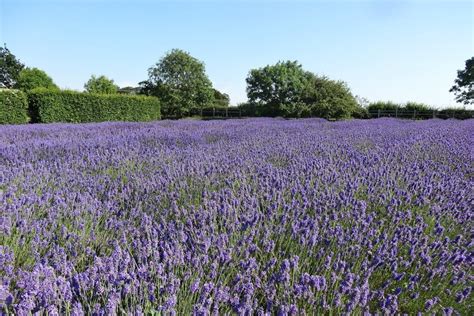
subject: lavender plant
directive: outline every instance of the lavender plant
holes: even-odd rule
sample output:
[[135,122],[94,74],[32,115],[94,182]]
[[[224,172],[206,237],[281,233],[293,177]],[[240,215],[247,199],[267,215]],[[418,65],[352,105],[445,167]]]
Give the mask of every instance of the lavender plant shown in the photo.
[[473,223],[472,171],[473,121],[401,121],[386,119],[330,123],[320,120],[249,119],[221,121],[165,121],[149,123],[109,123],[74,125],[0,126],[0,314],[97,315],[189,314],[204,315],[230,314],[285,315],[396,313],[423,313],[467,316],[474,308],[472,301],[474,228]]

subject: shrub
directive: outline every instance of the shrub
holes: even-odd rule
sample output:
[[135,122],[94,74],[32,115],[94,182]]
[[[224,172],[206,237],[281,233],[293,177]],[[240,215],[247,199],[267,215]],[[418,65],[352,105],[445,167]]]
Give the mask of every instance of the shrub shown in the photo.
[[241,112],[242,116],[247,117],[251,117],[258,116],[257,113],[257,107],[254,103],[246,102],[242,102],[244,103],[239,103],[237,106],[237,108],[241,110]]
[[351,114],[352,117],[358,119],[366,119],[370,118],[370,116],[367,109],[361,106],[357,106],[353,111]]
[[350,89],[346,83],[342,81],[332,80],[324,76],[318,76],[310,73],[310,88],[306,91],[304,99],[305,103],[310,104],[311,111],[311,115],[319,117],[341,119],[350,118],[352,113],[358,106],[357,101],[350,91]]
[[433,108],[425,104],[421,103],[411,102],[407,102],[402,109],[410,111],[414,111],[414,110],[422,112],[423,111],[432,111],[433,109]]
[[154,97],[123,95],[110,95],[83,93],[72,91],[58,91],[43,89],[35,89],[28,94],[31,115],[34,122],[40,122],[44,123],[55,122],[75,122],[73,123],[88,122],[117,121],[150,121],[160,119],[160,105],[158,99]]
[[446,119],[450,118],[463,119],[470,119],[474,118],[474,111],[472,110],[468,110],[465,108],[447,108],[442,110],[438,111],[437,116],[439,118]]
[[283,117],[294,118],[299,118],[310,117],[311,115],[311,105],[307,104],[303,102],[292,102],[294,103],[285,104],[281,104],[280,107],[280,113],[281,113]]
[[19,124],[28,123],[29,119],[28,114],[28,106],[27,97],[25,93],[21,91],[17,90],[7,89],[0,89],[0,124]]
[[394,110],[399,109],[402,107],[400,105],[391,101],[376,101],[378,102],[373,102],[368,105],[367,110],[369,111],[388,110]]
[[221,92],[214,88],[213,87],[214,95],[214,99],[213,106],[215,106],[217,108],[225,108],[229,107],[230,102],[230,98],[228,94],[224,93]]

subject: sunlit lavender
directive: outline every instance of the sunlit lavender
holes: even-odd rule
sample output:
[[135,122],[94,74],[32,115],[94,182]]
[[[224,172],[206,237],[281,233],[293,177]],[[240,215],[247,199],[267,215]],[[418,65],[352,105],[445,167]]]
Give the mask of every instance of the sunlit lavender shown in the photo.
[[469,315],[474,308],[472,295],[474,234],[473,215],[473,147],[474,121],[405,121],[386,119],[363,121],[327,122],[323,120],[244,119],[223,121],[165,121],[150,123],[109,123],[74,125],[60,124],[0,127],[0,314],[97,315],[130,314],[218,315],[222,314],[259,315],[297,315],[362,313],[432,313],[444,315]]

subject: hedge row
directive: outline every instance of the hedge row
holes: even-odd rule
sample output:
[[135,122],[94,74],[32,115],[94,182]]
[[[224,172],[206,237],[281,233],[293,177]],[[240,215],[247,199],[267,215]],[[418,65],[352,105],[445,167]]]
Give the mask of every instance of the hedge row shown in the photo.
[[28,114],[28,102],[26,94],[23,92],[18,90],[4,89],[0,89],[0,124],[19,124],[28,123],[29,119]]
[[160,119],[160,105],[158,99],[154,97],[121,95],[107,95],[83,93],[72,91],[55,91],[42,89],[31,91],[28,95],[31,116],[32,122],[39,122],[43,123],[60,122],[80,123],[87,122],[118,121],[150,121]]

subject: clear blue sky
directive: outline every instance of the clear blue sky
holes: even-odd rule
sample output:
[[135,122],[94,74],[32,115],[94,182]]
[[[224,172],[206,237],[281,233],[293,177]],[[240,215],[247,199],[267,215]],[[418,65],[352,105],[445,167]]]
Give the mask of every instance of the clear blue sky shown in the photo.
[[82,1],[24,0],[0,0],[0,39],[27,65],[44,69],[60,87],[81,90],[85,81],[93,74],[108,76],[121,86],[134,85],[147,78],[147,69],[172,48],[182,48],[205,63],[208,75],[216,88],[229,94],[233,104],[246,100],[245,81],[249,69],[275,63],[279,60],[298,60],[306,70],[346,81],[354,93],[372,100],[415,101],[424,102],[440,107],[455,104],[449,91],[458,70],[464,67],[464,61],[474,55],[474,6],[472,1],[269,1],[139,1],[88,0]]

